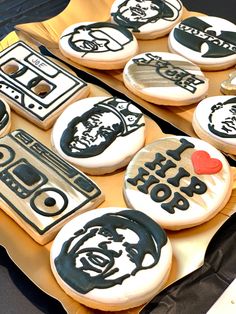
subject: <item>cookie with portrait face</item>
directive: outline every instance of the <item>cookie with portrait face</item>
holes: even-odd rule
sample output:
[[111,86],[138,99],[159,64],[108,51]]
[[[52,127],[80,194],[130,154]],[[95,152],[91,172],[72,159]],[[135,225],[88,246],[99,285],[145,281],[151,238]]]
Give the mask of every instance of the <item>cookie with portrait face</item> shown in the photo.
[[74,164],[87,173],[97,175],[109,173],[126,166],[132,157],[139,149],[143,147],[145,139],[145,123],[144,116],[138,108],[130,102],[116,97],[91,97],[75,103],[68,107],[57,120],[52,131],[52,146],[63,158]]
[[182,16],[183,10],[182,3],[178,0],[170,0],[166,1],[160,0],[115,0],[111,8],[111,16],[112,22],[125,27],[132,31],[136,38],[143,39],[152,39],[160,37],[165,35],[178,23]]
[[121,69],[131,57],[137,53],[138,49],[138,44],[136,39],[129,30],[122,26],[106,22],[98,22],[94,23],[90,22],[84,22],[71,25],[62,33],[59,42],[59,47],[62,54],[75,62],[84,66],[99,69]]
[[126,171],[124,185],[124,194],[126,202],[129,207],[142,211],[147,214],[160,224],[164,228],[172,230],[177,230],[187,228],[198,225],[210,219],[223,209],[228,201],[232,191],[232,186],[233,178],[230,167],[227,161],[220,151],[208,143],[199,139],[190,137],[176,137],[172,136],[158,140],[146,146],[137,153],[129,164]]
[[195,131],[198,136],[216,147],[220,150],[232,154],[236,154],[236,97],[232,96],[212,96],[214,97],[209,97],[201,101],[197,106],[194,112],[192,124]]
[[126,208],[101,208],[82,214],[78,219],[74,219],[59,232],[51,248],[50,257],[52,271],[58,283],[66,293],[79,302],[93,308],[109,311],[116,311],[128,309],[145,303],[153,297],[161,288],[167,280],[172,260],[172,251],[170,243],[164,231],[160,226],[144,213]]

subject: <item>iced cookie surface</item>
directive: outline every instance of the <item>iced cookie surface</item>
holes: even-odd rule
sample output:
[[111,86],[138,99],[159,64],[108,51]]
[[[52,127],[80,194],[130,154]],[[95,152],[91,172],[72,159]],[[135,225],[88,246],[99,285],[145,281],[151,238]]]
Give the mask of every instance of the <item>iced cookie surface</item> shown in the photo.
[[0,98],[0,137],[1,137],[7,134],[9,131],[11,127],[11,111],[9,106],[7,103],[7,102]]
[[169,45],[170,51],[182,55],[196,64],[203,70],[223,70],[236,64],[236,25],[231,22],[221,18],[212,16],[192,16],[182,21],[175,26],[169,34]]
[[87,96],[89,92],[89,85],[81,79],[73,75],[24,43],[20,41],[8,47],[0,53],[0,73],[2,80],[0,87],[1,97],[6,100],[10,107],[20,115],[26,118],[39,127],[46,130],[50,128],[56,119],[69,103]]
[[236,154],[236,97],[232,96],[212,96],[214,97],[209,97],[201,101],[197,106],[194,112],[192,124],[194,129],[196,133],[199,137],[217,147],[218,149],[227,153]]
[[215,215],[225,206],[232,192],[232,175],[230,167],[224,156],[214,147],[206,142],[196,138],[186,137],[168,137],[156,141],[146,146],[138,152],[129,164],[126,171],[124,186],[124,194],[127,205],[132,208],[145,212],[162,226],[167,229],[171,229],[175,230],[182,229],[200,224],[208,220]]
[[81,172],[63,160],[34,138],[29,134],[23,130],[17,130],[0,139],[0,153],[1,157],[0,164],[0,205],[2,210],[14,220],[36,241],[41,244],[45,244],[54,238],[56,234],[67,221],[77,215],[87,210],[97,207],[104,199],[104,195],[95,183]]
[[140,110],[131,102],[115,97],[90,97],[73,104],[66,109],[56,122],[52,131],[52,146],[62,157],[77,166],[86,173],[95,175],[109,173],[126,166],[135,153],[144,146],[145,138],[145,121],[144,116]]
[[142,304],[151,299],[163,286],[168,276],[172,261],[172,248],[164,230],[148,216],[141,212],[125,208],[111,207],[113,208],[101,208],[83,214],[69,222],[58,234],[53,243],[50,254],[51,266],[54,275],[60,286],[64,289],[66,293],[79,302],[93,308],[109,311],[125,310]]
[[111,14],[112,22],[125,27],[132,31],[136,38],[143,39],[152,39],[160,37],[165,35],[178,23],[182,16],[183,11],[183,7],[182,3],[178,0],[171,0],[167,1],[159,0],[115,0],[111,8]]
[[96,23],[88,22],[74,24],[65,29],[61,36],[59,42],[59,47],[62,54],[75,62],[84,66],[93,68],[106,70],[111,69],[121,69],[130,58],[138,52],[138,44],[136,39],[129,30],[122,26],[107,22],[98,22]]
[[146,52],[133,57],[126,65],[123,72],[123,77],[124,83],[128,89],[136,95],[145,100],[158,105],[180,106],[192,104],[199,101],[205,97],[208,90],[208,80],[198,66],[179,55],[165,52]]

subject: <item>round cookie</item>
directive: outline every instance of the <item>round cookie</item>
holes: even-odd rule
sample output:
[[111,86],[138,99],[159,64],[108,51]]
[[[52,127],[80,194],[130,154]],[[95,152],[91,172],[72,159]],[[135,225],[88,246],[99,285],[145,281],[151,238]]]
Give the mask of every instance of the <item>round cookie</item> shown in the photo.
[[223,94],[230,95],[236,95],[236,71],[232,71],[234,72],[231,72],[226,80],[222,81],[220,90]]
[[128,60],[138,52],[138,44],[136,39],[129,30],[124,27],[112,23],[104,22],[98,22],[94,23],[90,22],[85,22],[72,25],[65,29],[60,38],[59,43],[59,47],[62,54],[75,62],[84,66],[99,69],[109,70],[110,69],[122,69]]
[[197,106],[194,112],[192,123],[194,129],[197,135],[202,139],[210,143],[220,150],[232,154],[236,155],[236,97],[230,96],[212,96],[214,97],[209,97],[201,101]]
[[158,105],[180,106],[192,104],[197,102],[204,98],[208,90],[208,80],[196,65],[181,56],[175,54],[164,52],[146,52],[133,57],[126,65],[123,72],[123,81],[127,88],[136,95],[145,100]]
[[98,175],[109,173],[126,166],[136,152],[143,147],[145,140],[145,121],[144,116],[140,110],[130,102],[116,97],[91,97],[78,101],[66,108],[54,125],[51,137],[53,149],[63,158],[77,166],[83,171],[89,174]]
[[124,186],[124,194],[127,205],[130,207],[144,212],[156,221],[164,228],[172,230],[178,230],[198,225],[207,221],[217,214],[226,204],[231,194],[233,181],[230,167],[223,154],[214,147],[208,143],[196,138],[172,136],[158,140],[146,146],[137,153],[129,164],[126,171]]
[[125,27],[132,31],[136,38],[143,39],[154,39],[165,35],[169,33],[172,28],[179,22],[182,16],[183,11],[183,7],[182,3],[178,0],[170,0],[166,1],[160,0],[115,0],[111,8],[111,16],[112,22]]
[[182,21],[173,28],[169,35],[168,43],[170,51],[177,53],[187,58],[199,66],[202,70],[222,70],[230,67],[236,64],[236,25],[231,22],[224,19],[212,16],[192,16]]
[[10,131],[11,125],[11,111],[9,105],[4,100],[0,98],[0,137],[4,136],[5,135]]
[[172,248],[164,230],[148,216],[141,212],[125,208],[100,208],[95,210],[87,212],[72,220],[63,227],[56,237],[52,245],[50,253],[51,268],[58,283],[66,293],[79,302],[89,307],[107,311],[116,311],[123,310],[138,306],[150,300],[162,288],[168,277],[172,261]]

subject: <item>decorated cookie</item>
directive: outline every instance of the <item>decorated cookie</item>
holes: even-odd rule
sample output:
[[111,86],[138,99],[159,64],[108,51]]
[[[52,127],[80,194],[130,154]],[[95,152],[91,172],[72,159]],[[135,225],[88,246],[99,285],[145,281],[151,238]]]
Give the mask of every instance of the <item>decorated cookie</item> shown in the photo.
[[169,49],[173,52],[182,55],[198,65],[201,69],[208,70],[223,70],[236,64],[236,25],[231,22],[221,18],[210,16],[192,16],[182,21],[173,28],[169,36]]
[[90,174],[98,175],[115,171],[117,169],[126,166],[135,153],[144,146],[145,136],[145,124],[144,117],[141,111],[130,102],[116,97],[92,97],[79,101],[69,106],[58,119],[55,124],[52,131],[52,146],[63,158],[76,165],[83,171]]
[[63,227],[56,237],[52,245],[50,255],[51,267],[56,280],[65,292],[77,301],[89,307],[107,311],[116,311],[128,309],[143,304],[149,300],[160,290],[167,280],[172,260],[172,251],[170,243],[164,231],[160,226],[144,213],[126,208],[99,208],[76,217]]
[[210,219],[220,211],[226,204],[231,194],[232,188],[232,175],[230,167],[224,156],[214,147],[208,143],[197,138],[172,136],[161,139],[148,145],[138,152],[132,160],[126,170],[124,188],[124,195],[128,206],[146,213],[156,221],[164,228],[172,230],[178,230],[198,225]]
[[223,94],[230,95],[236,95],[236,71],[235,71],[231,73],[230,73],[228,78],[221,83],[221,91]]
[[0,137],[4,136],[5,135],[10,131],[11,125],[11,111],[9,106],[4,100],[0,98]]
[[101,191],[96,184],[82,173],[60,158],[23,130],[17,130],[0,139],[0,208],[3,210],[21,226],[34,240],[41,244],[45,244],[53,239],[58,231],[68,220],[85,211],[96,207],[103,201],[104,197]]
[[111,8],[111,17],[113,22],[119,25],[121,25],[131,30],[136,37],[142,39],[152,39],[160,37],[165,35],[178,23],[182,16],[183,10],[182,3],[178,0],[167,0],[169,1],[161,0],[115,0]]
[[107,22],[87,23],[84,22],[72,25],[65,29],[61,36],[59,43],[59,48],[63,55],[77,63],[87,67],[106,70],[109,69],[121,69],[129,59],[137,53],[138,49],[138,45],[137,41],[130,31],[124,27]]
[[236,97],[230,96],[216,96],[212,97],[209,97],[201,101],[197,106],[195,110],[192,123],[193,123],[193,127],[197,135],[202,139],[210,143],[219,149],[227,153],[236,154]]
[[128,89],[136,95],[145,100],[160,105],[179,106],[192,104],[199,101],[204,98],[208,90],[208,80],[197,66],[181,56],[175,54],[164,52],[146,52],[133,57],[126,65],[123,72],[123,77],[124,83]]
[[64,69],[43,56],[24,43],[22,42],[17,42],[0,53],[0,74],[2,78],[0,85],[0,91],[1,95],[17,113],[43,129],[49,129],[52,125],[58,116],[67,105],[72,102],[88,95],[89,91],[88,85],[82,80],[74,76]]

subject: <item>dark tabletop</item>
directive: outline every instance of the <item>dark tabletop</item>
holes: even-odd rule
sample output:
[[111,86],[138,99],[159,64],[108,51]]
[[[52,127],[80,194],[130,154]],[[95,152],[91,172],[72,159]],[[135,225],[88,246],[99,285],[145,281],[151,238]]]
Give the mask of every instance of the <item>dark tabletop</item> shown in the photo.
[[[0,314],[34,314],[47,313],[60,314],[65,312],[59,302],[48,296],[35,286],[14,264],[9,257],[5,249],[0,246]],[[216,0],[182,0],[183,5],[189,10],[204,13],[208,15],[221,17],[229,20],[234,23],[236,23],[235,5],[235,0],[226,0],[222,1]],[[2,11],[0,14],[0,28],[2,27],[1,20]],[[5,1],[0,0],[0,6]],[[13,0],[8,0],[8,4]],[[58,10],[62,10],[61,6]]]

